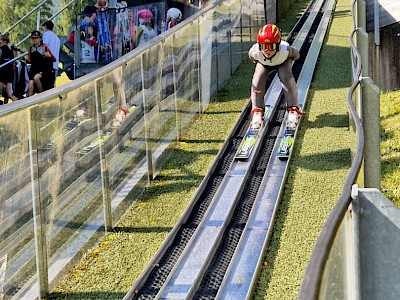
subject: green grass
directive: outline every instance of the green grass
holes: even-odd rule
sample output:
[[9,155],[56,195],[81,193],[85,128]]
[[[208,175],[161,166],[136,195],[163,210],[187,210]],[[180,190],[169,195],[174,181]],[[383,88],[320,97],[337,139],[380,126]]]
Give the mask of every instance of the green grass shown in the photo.
[[[276,219],[277,231],[273,232],[269,249],[255,294],[255,299],[295,299],[300,286],[305,267],[321,228],[340,195],[342,187],[350,166],[350,133],[348,127],[348,114],[346,100],[348,89],[351,84],[349,38],[351,28],[350,5],[347,0],[338,0],[334,19],[321,53],[305,110],[290,167],[290,171]],[[114,232],[108,234],[96,247],[89,251],[76,267],[59,284],[49,298],[54,299],[122,299],[165,239],[184,211],[248,100],[250,83],[255,65],[246,59],[226,85],[211,102],[205,114],[199,116],[182,141],[176,145],[174,152],[158,176],[149,187],[126,212],[117,225]],[[397,184],[399,175],[398,127],[400,112],[399,93],[382,95],[382,169],[383,175],[382,186],[388,195],[397,188],[397,204],[399,200]],[[293,10],[293,16],[288,16],[284,23],[280,25],[284,33],[289,31],[308,1],[298,1]],[[385,107],[391,107],[386,112]]]
[[393,92],[381,95],[380,109],[381,123],[381,172],[382,176],[381,187],[383,193],[396,204],[397,207],[400,207],[400,190],[399,186],[400,178],[400,91],[395,91]]

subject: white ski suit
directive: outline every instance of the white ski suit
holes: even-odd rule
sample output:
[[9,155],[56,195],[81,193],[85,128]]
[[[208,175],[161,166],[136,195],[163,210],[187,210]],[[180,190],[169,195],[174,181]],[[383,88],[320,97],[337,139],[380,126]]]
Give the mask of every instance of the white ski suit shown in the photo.
[[266,91],[266,82],[270,73],[274,70],[277,70],[279,78],[282,84],[284,94],[288,107],[295,106],[299,107],[298,98],[298,92],[295,80],[292,71],[292,61],[299,59],[300,55],[298,50],[290,45],[285,41],[281,41],[279,45],[279,50],[269,59],[264,56],[260,48],[258,43],[254,44],[250,49],[248,53],[250,59],[254,61],[256,64],[255,70],[252,81],[251,94],[252,108],[264,108],[264,98]]

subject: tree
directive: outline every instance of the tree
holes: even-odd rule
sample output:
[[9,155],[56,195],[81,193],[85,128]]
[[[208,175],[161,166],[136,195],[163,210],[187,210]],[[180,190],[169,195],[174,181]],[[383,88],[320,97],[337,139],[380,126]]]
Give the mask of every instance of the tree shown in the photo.
[[[85,6],[90,4],[94,4],[94,0],[75,0],[75,2],[69,6],[69,8],[65,10],[64,11],[61,15],[60,21],[58,25],[58,34],[61,35],[68,35],[71,27],[76,25],[76,16],[81,13],[82,13]],[[68,3],[71,1],[69,0],[62,0],[61,3],[61,7],[63,7]]]
[[[39,4],[42,0],[2,0],[0,3],[0,14],[2,17],[2,27],[3,31],[6,31],[19,21],[24,18],[27,14],[29,12]],[[37,29],[37,12],[34,12],[29,16],[13,28],[10,31],[11,44],[17,44],[24,38],[33,30]],[[53,6],[52,0],[47,0],[40,9],[40,20],[41,24],[47,19],[51,16],[50,8]],[[29,39],[20,46],[26,48],[30,43]]]

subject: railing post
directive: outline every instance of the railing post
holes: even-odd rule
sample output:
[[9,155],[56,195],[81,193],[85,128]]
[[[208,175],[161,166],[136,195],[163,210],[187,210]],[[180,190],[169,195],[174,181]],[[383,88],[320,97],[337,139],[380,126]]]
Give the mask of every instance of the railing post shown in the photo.
[[198,73],[198,88],[199,94],[198,92],[199,100],[199,113],[202,114],[204,113],[204,109],[202,101],[202,71],[201,73],[202,67],[202,56],[201,39],[200,20],[198,17],[197,22],[197,46],[198,52],[197,50],[198,64],[198,69],[197,67]]
[[40,9],[41,11],[40,7],[37,11],[37,22],[36,26],[37,28],[35,29],[40,30],[40,24],[41,26],[40,21],[40,17],[41,19],[40,15],[41,17]]
[[38,151],[36,128],[37,112],[38,106],[34,106],[29,109],[28,129],[29,139],[30,168],[31,170],[32,200],[35,244],[37,277],[39,292],[39,299],[43,298],[49,293],[48,274],[47,248],[46,231],[46,216],[42,201],[40,194],[40,173]]
[[[99,153],[100,167],[102,186],[102,193],[104,216],[104,222],[105,232],[111,230],[112,226],[111,199],[110,195],[109,178],[109,174],[107,165],[106,154],[106,147],[105,142],[99,142]],[[102,117],[101,100],[101,95],[102,79],[100,79],[95,81],[95,90],[96,112],[97,125],[98,137],[101,138],[104,134],[104,129]]]
[[368,77],[363,77],[361,81],[362,87],[362,119],[364,131],[365,146],[364,153],[364,186],[370,188],[376,188],[380,190],[381,176],[380,142],[380,108],[379,87]]
[[144,114],[143,118],[144,118],[145,141],[146,149],[146,153],[148,169],[148,186],[153,178],[153,169],[152,154],[151,143],[150,139],[149,134],[148,106],[146,98],[147,90],[146,81],[147,83],[147,66],[145,71],[145,63],[146,53],[141,54],[141,65],[142,87],[142,95]]
[[349,206],[348,211],[351,215],[352,225],[353,230],[352,234],[353,238],[352,248],[353,252],[353,265],[348,267],[353,267],[352,274],[350,274],[354,277],[353,280],[346,280],[347,282],[351,281],[349,289],[353,294],[349,295],[349,299],[360,300],[361,298],[361,291],[362,287],[361,276],[361,246],[360,225],[362,210],[360,207],[358,196],[358,185],[354,184],[352,187],[351,194],[352,201]]
[[231,76],[233,74],[232,65],[232,43],[231,30],[227,31],[228,50],[229,52],[228,51],[229,57],[230,73]]
[[369,50],[368,39],[368,35],[364,29],[361,28],[357,30],[356,40],[357,38],[357,48],[360,54],[361,60],[361,75],[364,77],[369,77]]

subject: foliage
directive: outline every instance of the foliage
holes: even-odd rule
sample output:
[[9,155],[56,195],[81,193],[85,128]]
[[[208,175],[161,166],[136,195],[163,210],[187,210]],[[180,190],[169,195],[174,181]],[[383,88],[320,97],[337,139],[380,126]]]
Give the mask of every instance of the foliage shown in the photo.
[[[40,4],[43,0],[0,0],[1,30],[4,32],[15,24],[20,20],[28,13]],[[93,0],[76,0],[65,10],[61,13],[60,17],[56,17],[53,21],[55,24],[54,32],[61,36],[69,34],[70,27],[75,25],[76,15],[82,12],[86,5],[92,5],[96,2]],[[37,29],[37,14],[36,11],[22,22],[10,30],[11,36],[11,44],[17,44],[33,30]],[[42,31],[41,25],[48,19],[66,5],[70,0],[48,0],[41,6],[40,15],[39,30]],[[30,45],[30,41],[28,40],[22,44],[22,49],[26,49]]]
[[[0,2],[0,14],[2,17],[2,30],[5,31],[10,28],[25,16],[29,12],[37,6],[41,1],[37,0],[4,0]],[[34,12],[11,30],[10,29],[11,37],[11,44],[16,44],[29,35],[31,31],[37,29],[37,14],[38,13]],[[52,0],[47,0],[49,1],[45,2],[40,11],[41,25],[45,20],[51,16],[51,9],[53,5]],[[27,48],[30,43],[29,40],[22,44],[22,49]]]
[[[57,23],[57,34],[60,36],[65,36],[69,34],[71,27],[74,27],[76,23],[76,16],[81,13],[83,12],[85,6],[88,5],[94,5],[96,1],[92,0],[76,0],[74,3],[69,6],[69,8],[62,12],[61,15],[60,20],[58,25]],[[68,3],[71,1],[69,0],[62,0],[61,3],[61,7],[63,7]]]

